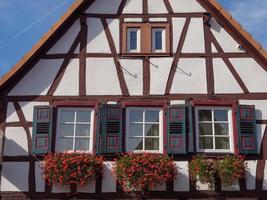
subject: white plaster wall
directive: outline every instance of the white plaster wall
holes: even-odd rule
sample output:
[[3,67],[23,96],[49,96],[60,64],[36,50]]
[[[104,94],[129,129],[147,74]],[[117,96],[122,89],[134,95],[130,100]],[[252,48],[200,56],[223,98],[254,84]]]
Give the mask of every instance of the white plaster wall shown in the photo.
[[69,193],[70,191],[70,186],[68,185],[64,185],[54,184],[53,183],[51,192],[54,193]]
[[107,38],[105,34],[103,26],[101,21],[97,18],[88,18],[87,21],[88,28],[87,45],[87,52],[92,53],[111,53]]
[[4,147],[4,156],[19,156],[23,155],[27,156],[28,154],[28,147],[27,136],[25,130],[22,128],[24,127],[7,127],[5,132]]
[[266,159],[265,164],[264,174],[263,185],[263,190],[267,190],[267,161]]
[[200,191],[203,190],[209,190],[208,184],[203,184],[199,181],[196,181],[196,189]]
[[22,192],[27,192],[28,190],[28,181],[29,167],[29,163],[23,162],[4,162],[2,166],[2,174],[1,185],[0,190],[3,192],[9,191],[10,192],[17,192],[15,191]]
[[107,14],[116,14],[118,9],[121,2],[121,0],[114,0],[110,1],[104,0],[96,0],[86,11],[86,13],[90,13]]
[[237,72],[240,76],[243,81],[250,92],[266,92],[267,90],[266,84],[267,80],[267,72],[252,58],[231,58],[230,60]]
[[238,49],[238,44],[226,30],[219,24],[218,24],[214,18],[211,18],[210,22],[211,28],[211,30],[216,39],[224,51],[225,52],[236,52],[243,53],[244,51]]
[[102,187],[102,191],[103,193],[110,192],[116,192],[116,182],[115,178],[114,178],[112,173],[112,169],[114,165],[114,162],[104,162],[103,169]]
[[35,162],[35,178],[36,188],[36,192],[45,192],[45,182],[43,178],[42,172],[43,172],[41,168],[44,164],[44,162]]
[[62,59],[52,60],[54,59],[48,60],[41,60],[25,75],[22,79],[11,91],[8,95],[13,96],[19,95],[23,96],[30,95],[46,95],[58,71],[63,61]]
[[89,181],[86,185],[80,186],[82,185],[77,185],[77,192],[80,193],[95,193],[96,185],[96,184],[95,180],[93,180]]
[[215,58],[217,59],[213,59],[214,80],[215,88],[215,93],[243,93],[243,91],[228,68],[227,66],[221,58]]
[[79,54],[80,50],[80,43],[79,43],[76,48],[74,52],[74,53]]
[[204,33],[203,24],[203,19],[201,18],[191,18],[190,24],[188,30],[184,44],[182,51],[182,52],[187,53],[204,53],[205,51]]
[[167,22],[167,18],[149,18],[149,21],[152,22]]
[[262,141],[266,127],[266,125],[262,124],[258,124],[256,125],[257,135],[257,141],[258,149],[258,153],[260,153],[260,149]]
[[120,63],[123,69],[123,72],[125,79],[130,95],[142,95],[143,93],[143,61],[139,59],[140,60],[134,59],[122,59],[121,58]]
[[183,105],[187,102],[184,100],[171,100],[170,103],[170,105]]
[[55,96],[66,96],[66,95],[70,96],[79,95],[79,59],[71,59],[70,62],[67,67],[63,77],[56,90],[54,93]]
[[80,23],[78,19],[69,29],[53,46],[48,52],[48,54],[63,53],[67,53],[69,50],[75,39],[79,33],[80,29]]
[[190,191],[189,180],[188,163],[187,161],[177,161],[179,162],[175,162],[177,166],[178,172],[177,176],[174,179],[174,184],[173,182],[174,187],[174,191],[180,191],[178,192],[186,191]]
[[142,0],[127,0],[125,7],[123,10],[123,14],[131,13],[134,14],[142,14],[143,7],[142,6]]
[[33,120],[33,116],[34,106],[46,106],[50,104],[47,102],[36,102],[32,101],[30,102],[19,102],[19,104],[21,107],[23,113],[25,117],[26,121],[32,122]]
[[7,112],[6,121],[7,122],[16,122],[20,121],[17,114],[13,103],[12,102],[8,102]]
[[174,58],[151,58],[150,61],[153,64],[150,64],[150,71],[151,75],[150,80],[150,94],[165,94],[166,85],[170,71],[173,59]]
[[247,190],[255,190],[256,186],[256,172],[257,164],[257,160],[252,160],[250,161],[246,161],[248,169],[246,172],[246,186]]
[[169,0],[170,3],[174,12],[178,13],[182,13],[199,12],[206,12],[206,10],[195,0]]
[[111,33],[116,49],[116,52],[119,52],[120,48],[119,50],[120,38],[119,40],[120,36],[119,34],[120,32],[119,20],[117,19],[107,19],[107,22],[109,26],[109,29]]
[[148,13],[168,13],[168,12],[164,3],[163,0],[148,0]]
[[211,46],[212,44],[211,48],[212,46],[212,53],[218,53],[218,52],[214,44],[212,42]]
[[186,20],[185,18],[172,18],[173,32],[173,51],[176,52],[180,39],[181,34]]
[[126,18],[125,17],[124,22],[142,22],[142,18]]
[[185,58],[181,58],[178,64],[178,67],[187,73],[191,73],[191,76],[186,75],[177,68],[173,81],[170,94],[171,93],[180,93],[184,94],[195,93],[207,93],[206,69],[205,59],[199,58],[189,58],[191,59]]
[[86,89],[87,95],[121,95],[121,91],[117,73],[116,70],[115,64],[113,58],[87,58],[86,82]]

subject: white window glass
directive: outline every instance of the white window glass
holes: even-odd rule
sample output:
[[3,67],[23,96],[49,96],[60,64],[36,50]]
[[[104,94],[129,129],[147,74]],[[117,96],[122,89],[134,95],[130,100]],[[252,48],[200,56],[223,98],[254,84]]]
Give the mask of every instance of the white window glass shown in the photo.
[[130,52],[140,52],[140,29],[138,28],[128,28],[127,31],[127,51]]
[[131,152],[147,151],[150,152],[158,152],[162,153],[163,146],[162,135],[162,110],[157,108],[128,108],[127,111],[127,131],[126,129],[127,135],[127,150]]
[[56,152],[73,151],[92,151],[92,141],[93,143],[92,137],[93,129],[92,125],[93,125],[92,121],[94,114],[94,110],[87,108],[59,108],[58,112],[57,131]]
[[165,29],[161,28],[153,28],[152,31],[152,46],[153,52],[165,52]]
[[200,152],[233,152],[233,145],[232,116],[232,112],[231,108],[223,107],[196,107],[196,126],[197,140],[196,138],[197,144],[197,150]]

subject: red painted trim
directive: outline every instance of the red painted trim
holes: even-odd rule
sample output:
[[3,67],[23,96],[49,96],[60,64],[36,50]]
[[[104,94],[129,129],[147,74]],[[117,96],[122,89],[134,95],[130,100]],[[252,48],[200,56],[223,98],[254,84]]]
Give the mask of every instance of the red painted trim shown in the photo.
[[96,154],[97,142],[97,132],[98,120],[98,116],[100,113],[99,106],[99,102],[97,102],[94,107],[95,112],[94,115],[94,123],[93,138],[93,146],[92,150],[93,154]]
[[53,102],[53,106],[56,107],[95,107],[98,102],[99,101],[95,101],[91,100],[93,101],[57,101]]
[[234,148],[234,155],[239,155],[240,151],[239,153],[238,138],[239,138],[238,134],[237,119],[237,103],[233,103],[235,104],[232,104],[232,114],[233,128],[233,132]]
[[229,106],[233,107],[234,104],[237,104],[237,101],[226,101],[210,100],[193,100],[192,102],[191,100],[191,105],[194,106]]
[[168,101],[166,100],[159,100],[155,101],[151,100],[143,100],[141,101],[121,101],[121,105],[124,107],[132,107],[136,106],[145,107],[162,107],[166,105],[167,105]]
[[166,155],[167,155],[168,137],[167,128],[167,111],[168,107],[166,102],[163,107],[163,154]]

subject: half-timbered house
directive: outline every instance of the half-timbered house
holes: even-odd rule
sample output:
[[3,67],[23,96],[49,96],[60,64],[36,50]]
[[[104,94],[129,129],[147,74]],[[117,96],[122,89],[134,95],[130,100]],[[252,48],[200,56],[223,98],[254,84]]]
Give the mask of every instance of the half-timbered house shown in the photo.
[[[267,128],[267,53],[263,47],[233,19],[231,15],[218,4],[216,0],[77,0],[64,15],[38,43],[5,75],[0,80],[0,131],[3,136],[1,172],[1,199],[107,199],[131,198],[120,189],[111,173],[115,154],[121,152],[150,152],[167,154],[173,157],[179,169],[179,173],[172,183],[165,184],[145,194],[144,198],[157,199],[197,199],[218,198],[223,199],[238,198],[267,199]],[[42,178],[41,168],[43,155],[49,152],[61,152],[77,150],[105,156],[103,176],[85,186],[72,188],[56,185],[49,186]],[[189,181],[188,163],[192,156],[202,152],[209,156],[245,155],[248,166],[247,176],[229,187],[224,187],[220,182],[216,182],[216,190],[208,191],[206,186]]]

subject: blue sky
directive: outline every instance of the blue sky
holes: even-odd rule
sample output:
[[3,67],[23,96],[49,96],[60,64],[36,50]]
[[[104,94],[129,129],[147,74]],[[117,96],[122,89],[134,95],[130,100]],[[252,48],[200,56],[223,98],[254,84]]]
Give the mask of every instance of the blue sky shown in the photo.
[[[0,33],[0,76],[7,72],[25,53],[31,49],[32,45],[36,43],[44,33],[48,31],[49,29],[60,17],[75,0],[0,0],[0,22],[1,26]],[[245,28],[248,31],[267,49],[267,0],[218,0]]]

